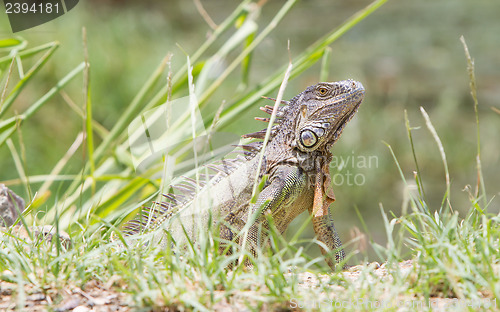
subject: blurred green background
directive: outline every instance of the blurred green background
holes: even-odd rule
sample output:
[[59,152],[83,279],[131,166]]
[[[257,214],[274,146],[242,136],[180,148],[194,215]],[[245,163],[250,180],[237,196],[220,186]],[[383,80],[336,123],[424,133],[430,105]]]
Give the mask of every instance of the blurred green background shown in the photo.
[[[366,98],[357,115],[346,128],[341,139],[334,148],[334,154],[340,157],[374,156],[378,161],[368,169],[348,164],[339,172],[345,178],[356,175],[362,185],[349,185],[346,180],[334,188],[337,200],[334,205],[333,216],[343,242],[350,241],[356,227],[366,232],[354,210],[359,208],[367,227],[367,234],[377,243],[384,244],[386,239],[380,209],[400,215],[408,190],[402,182],[389,150],[383,142],[391,144],[408,180],[412,181],[415,167],[405,127],[404,110],[408,112],[411,125],[420,128],[412,132],[425,190],[433,209],[439,209],[446,188],[442,162],[436,145],[425,125],[419,107],[425,107],[442,141],[447,157],[452,184],[451,201],[453,208],[463,213],[471,206],[465,186],[476,187],[476,129],[473,103],[470,93],[464,50],[459,39],[463,34],[475,61],[476,70],[483,168],[488,200],[495,196],[489,206],[489,213],[499,213],[500,201],[500,115],[491,108],[500,109],[500,2],[488,0],[469,1],[465,0],[420,1],[392,0],[331,45],[329,81],[351,78],[362,82],[366,89]],[[197,10],[193,1],[81,1],[77,7],[57,20],[16,34],[26,39],[33,46],[56,40],[62,44],[54,56],[17,100],[11,110],[21,112],[49,89],[70,70],[83,61],[82,26],[87,28],[94,119],[108,129],[167,53],[173,52],[172,67],[174,73],[187,61],[184,52],[192,54],[212,31]],[[371,2],[362,0],[350,1],[301,0],[253,54],[248,85],[242,84],[238,70],[217,90],[210,101],[215,108],[224,100],[230,101],[238,89],[252,87],[288,62],[287,40],[290,40],[291,54],[296,56],[312,43]],[[22,127],[27,175],[48,174],[69,147],[83,126],[82,121],[61,96],[56,96]],[[19,178],[9,149],[5,145],[0,148],[0,182],[5,182],[22,197],[28,198],[24,188],[14,181]],[[262,129],[263,125],[251,117],[263,115],[256,106],[222,130],[240,135]],[[285,98],[290,98],[320,79],[320,63],[289,82]],[[202,4],[215,23],[219,23],[233,11],[239,2],[226,0],[202,0]],[[285,1],[269,1],[262,6],[259,21],[266,25]],[[82,79],[77,77],[64,91],[79,106],[83,104]],[[4,10],[0,14],[0,38],[12,36]],[[65,173],[77,173],[85,160],[80,150]],[[350,245],[348,251],[359,248],[375,260],[370,247]],[[14,142],[19,144],[19,137],[14,135]],[[274,97],[275,93],[262,95]],[[39,185],[33,184],[35,192]]]

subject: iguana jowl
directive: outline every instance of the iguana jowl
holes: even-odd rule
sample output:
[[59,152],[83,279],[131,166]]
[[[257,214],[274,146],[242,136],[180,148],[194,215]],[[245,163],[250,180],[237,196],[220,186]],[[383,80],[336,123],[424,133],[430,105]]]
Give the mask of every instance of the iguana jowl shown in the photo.
[[[269,176],[254,205],[250,203],[254,182],[257,172],[259,157],[262,147],[262,141],[256,141],[242,146],[244,154],[234,159],[223,160],[220,164],[207,166],[218,172],[208,183],[188,179],[186,183],[172,188],[187,191],[189,195],[165,194],[166,201],[158,204],[128,224],[126,228],[129,234],[161,227],[168,232],[177,243],[185,241],[187,236],[190,240],[195,241],[200,231],[207,231],[209,221],[214,228],[218,228],[220,239],[243,243],[243,237],[247,238],[245,244],[255,255],[255,248],[260,248],[266,239],[266,229],[270,227],[264,214],[270,214],[274,224],[280,233],[283,233],[294,218],[306,210],[312,215],[312,223],[317,237],[328,249],[321,248],[321,252],[335,251],[335,262],[331,257],[327,257],[328,265],[333,269],[345,256],[340,239],[336,231],[329,211],[331,203],[335,200],[328,167],[333,155],[330,150],[339,137],[348,121],[353,117],[364,97],[364,89],[361,83],[351,80],[335,82],[322,82],[309,87],[279,108],[275,124],[272,128],[271,137],[263,152],[263,160],[259,177]],[[242,137],[264,139],[266,129]],[[166,243],[164,230],[155,235],[155,242]],[[268,113],[272,113],[272,107],[268,106],[261,109]],[[247,237],[242,234],[245,226],[249,227]]]

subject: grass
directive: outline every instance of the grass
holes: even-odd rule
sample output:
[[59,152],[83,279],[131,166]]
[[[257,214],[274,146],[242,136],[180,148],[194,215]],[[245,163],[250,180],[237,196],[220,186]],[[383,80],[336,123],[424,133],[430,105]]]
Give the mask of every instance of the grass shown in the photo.
[[[198,164],[191,159],[196,155],[194,137],[204,133],[201,129],[216,130],[228,125],[236,116],[251,107],[261,96],[275,91],[282,81],[286,64],[258,86],[244,89],[218,113],[204,114],[215,91],[234,77],[230,74],[239,67],[242,73],[250,73],[249,60],[254,50],[273,30],[295,3],[289,0],[260,33],[252,27],[253,17],[244,1],[213,33],[189,59],[192,69],[187,65],[175,74],[171,73],[169,54],[155,69],[111,128],[107,130],[93,119],[90,81],[87,60],[72,69],[22,114],[17,114],[10,109],[15,100],[49,62],[58,44],[52,43],[29,49],[23,40],[14,39],[0,43],[10,53],[0,60],[4,80],[0,116],[14,115],[0,122],[0,147],[7,147],[15,161],[19,177],[16,182],[27,190],[29,206],[21,221],[30,224],[55,224],[58,231],[68,231],[74,244],[68,249],[57,240],[33,243],[25,237],[9,232],[0,238],[0,305],[20,309],[36,301],[41,309],[54,310],[77,298],[77,304],[94,305],[98,309],[113,306],[138,310],[194,310],[209,311],[214,309],[287,310],[296,308],[334,310],[345,303],[345,310],[372,310],[378,305],[390,310],[397,310],[398,305],[409,305],[410,310],[436,305],[471,304],[459,308],[464,310],[475,307],[487,310],[499,299],[499,236],[498,217],[490,206],[482,173],[478,105],[473,63],[468,53],[469,74],[477,124],[477,177],[475,190],[469,189],[469,210],[463,219],[453,207],[446,151],[428,113],[420,109],[428,130],[437,146],[445,172],[445,190],[439,206],[426,197],[423,176],[417,162],[428,155],[415,147],[414,129],[406,118],[406,127],[416,170],[412,181],[406,178],[409,170],[402,167],[390,144],[389,148],[408,193],[406,214],[388,216],[381,206],[388,244],[372,243],[380,259],[388,260],[382,270],[372,265],[361,266],[355,273],[332,272],[324,267],[324,258],[309,255],[306,247],[317,245],[315,240],[302,238],[306,223],[288,240],[271,231],[271,248],[252,259],[254,270],[247,270],[240,264],[227,271],[228,263],[241,257],[237,252],[231,257],[219,255],[217,237],[201,235],[198,246],[179,251],[142,244],[148,235],[133,242],[123,241],[116,228],[163,189],[165,164],[172,160],[162,155],[146,170],[136,174],[129,145],[127,128],[138,115],[188,93],[196,95],[201,118],[195,120],[182,112],[167,131],[169,139],[177,143],[170,151],[176,158],[176,168],[192,168]],[[74,144],[46,176],[30,176],[26,171],[22,127],[44,105],[80,73],[84,73],[84,105],[73,108],[85,126],[75,137]],[[330,54],[328,46],[385,2],[377,1],[325,35],[293,60],[292,79],[320,60],[327,65]],[[217,79],[209,75],[219,58],[231,56],[233,61]],[[79,148],[85,150],[85,164],[76,170],[66,167]],[[196,78],[196,90],[188,90],[189,72]],[[412,259],[412,265],[406,268],[398,264],[405,259]],[[328,67],[322,65],[320,77],[328,77]],[[29,70],[24,69],[25,62],[33,62]],[[16,135],[20,148],[12,142]],[[43,181],[39,190],[33,187]]]

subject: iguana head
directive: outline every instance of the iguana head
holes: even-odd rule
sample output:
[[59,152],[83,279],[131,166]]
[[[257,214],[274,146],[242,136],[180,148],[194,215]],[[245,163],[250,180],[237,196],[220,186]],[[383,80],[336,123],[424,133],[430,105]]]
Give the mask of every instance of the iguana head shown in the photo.
[[338,82],[322,82],[309,87],[297,97],[291,105],[296,105],[295,109],[295,116],[294,135],[292,139],[291,146],[305,153],[316,151],[327,152],[339,137],[347,122],[353,117],[364,97],[365,90],[361,83],[353,80],[345,80]]
[[[265,156],[268,169],[283,162],[297,163],[305,172],[318,172],[318,160],[324,159],[321,166],[329,162],[331,155],[330,149],[339,137],[347,122],[352,118],[363,99],[365,91],[361,83],[353,80],[345,80],[337,82],[321,82],[308,88],[287,102],[282,100],[285,105],[278,108],[275,124],[272,128],[270,142],[267,147],[267,151]],[[257,142],[241,146],[248,151],[252,157],[262,146],[261,142]],[[266,133],[266,128],[260,131],[244,135],[243,137],[263,139]],[[267,106],[260,108],[266,112],[272,114],[272,107]],[[269,122],[269,118],[256,118],[260,120]]]

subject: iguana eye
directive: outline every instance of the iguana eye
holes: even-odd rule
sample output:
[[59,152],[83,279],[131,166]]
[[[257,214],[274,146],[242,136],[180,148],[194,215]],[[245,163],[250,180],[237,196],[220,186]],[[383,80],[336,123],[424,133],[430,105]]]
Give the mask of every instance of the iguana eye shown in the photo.
[[327,94],[328,93],[328,89],[323,87],[320,87],[318,90],[319,94],[323,96]]
[[309,148],[314,146],[317,142],[318,140],[316,135],[313,131],[309,130],[306,130],[302,131],[300,136],[301,144],[305,147]]

